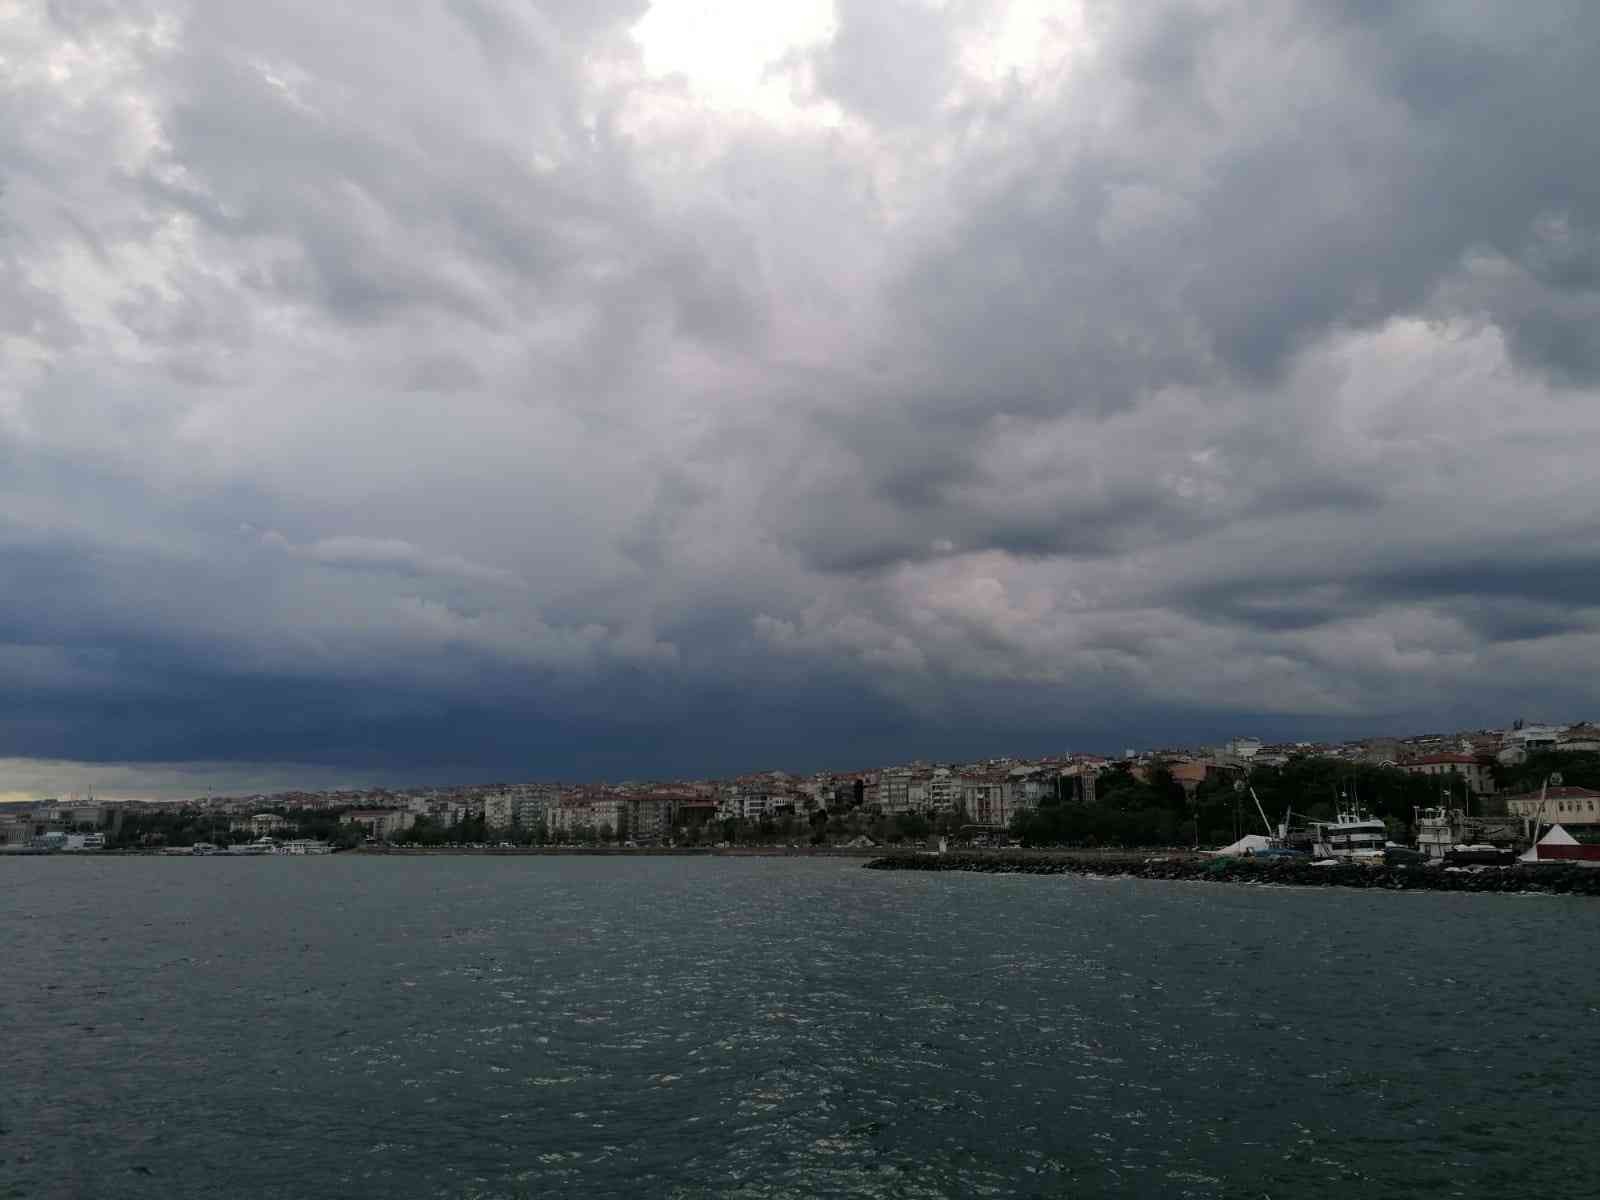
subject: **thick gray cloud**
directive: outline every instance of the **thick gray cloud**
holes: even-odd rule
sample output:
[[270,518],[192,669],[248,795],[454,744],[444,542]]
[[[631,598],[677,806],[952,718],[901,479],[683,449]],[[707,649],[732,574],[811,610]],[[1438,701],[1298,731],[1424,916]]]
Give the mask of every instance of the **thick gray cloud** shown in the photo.
[[640,773],[1216,736],[1234,724],[1304,734],[1580,712],[1595,702],[1596,576],[1600,368],[1600,19],[1589,4],[1207,4],[834,3],[775,42],[732,7],[708,22],[697,6],[437,0],[396,16],[319,4],[22,2],[0,28],[0,665],[0,755],[94,760],[316,762],[354,768]]

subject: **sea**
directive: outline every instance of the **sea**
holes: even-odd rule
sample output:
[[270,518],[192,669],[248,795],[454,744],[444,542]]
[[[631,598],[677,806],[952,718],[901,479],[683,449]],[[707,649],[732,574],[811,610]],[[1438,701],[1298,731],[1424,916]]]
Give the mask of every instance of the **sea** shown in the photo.
[[748,1198],[861,1197],[1593,1197],[1600,1189],[1600,902],[1585,898],[1297,889],[1113,879],[868,871],[857,860],[820,858],[467,856],[185,859],[61,856],[0,859],[0,1197]]

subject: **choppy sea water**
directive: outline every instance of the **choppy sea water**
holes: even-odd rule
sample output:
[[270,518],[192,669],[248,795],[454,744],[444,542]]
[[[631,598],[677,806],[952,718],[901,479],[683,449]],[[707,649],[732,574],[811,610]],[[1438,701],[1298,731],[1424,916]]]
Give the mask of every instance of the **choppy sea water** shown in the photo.
[[848,861],[663,858],[332,858],[316,859],[0,859],[0,1197],[536,1197],[1357,1196],[1592,1197],[1599,1176],[1600,906],[1588,899],[1263,889],[1129,880],[874,872]]

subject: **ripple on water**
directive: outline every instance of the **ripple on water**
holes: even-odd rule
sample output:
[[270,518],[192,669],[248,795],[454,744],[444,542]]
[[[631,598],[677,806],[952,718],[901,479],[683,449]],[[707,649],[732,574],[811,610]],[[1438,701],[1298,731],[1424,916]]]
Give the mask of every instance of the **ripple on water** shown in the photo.
[[[1506,898],[1193,888],[1132,881],[891,875],[824,861],[382,860],[341,857],[229,874],[214,901],[201,905],[170,879],[203,880],[213,864],[123,860],[90,880],[44,858],[3,865],[26,874],[29,909],[57,917],[0,924],[0,1011],[49,1010],[56,1037],[15,1039],[0,1100],[1,1178],[20,1195],[191,1196],[324,1194],[358,1197],[660,1196],[697,1197],[1148,1195],[1194,1196],[1449,1193],[1496,1180],[1503,1195],[1582,1196],[1598,1165],[1583,1125],[1595,1097],[1572,1037],[1600,1006],[1598,925],[1569,901],[1519,906]],[[1322,930],[1360,930],[1360,958],[1330,954]],[[93,1175],[73,1148],[94,1129]],[[1558,1162],[1526,1151],[1551,1141],[1568,1148]],[[1519,972],[1480,971],[1481,963],[1512,961]]]

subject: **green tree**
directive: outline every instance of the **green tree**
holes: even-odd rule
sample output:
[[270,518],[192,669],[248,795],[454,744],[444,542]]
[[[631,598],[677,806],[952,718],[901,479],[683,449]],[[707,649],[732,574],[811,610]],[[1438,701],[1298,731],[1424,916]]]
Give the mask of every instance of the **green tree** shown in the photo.
[[896,818],[901,836],[916,841],[926,840],[932,829],[930,822],[922,815],[915,813],[907,813]]
[[1537,792],[1551,774],[1560,775],[1562,785],[1582,787],[1600,790],[1600,753],[1586,752],[1540,751],[1530,755],[1523,764],[1497,769],[1496,776],[1499,790],[1513,794]]

